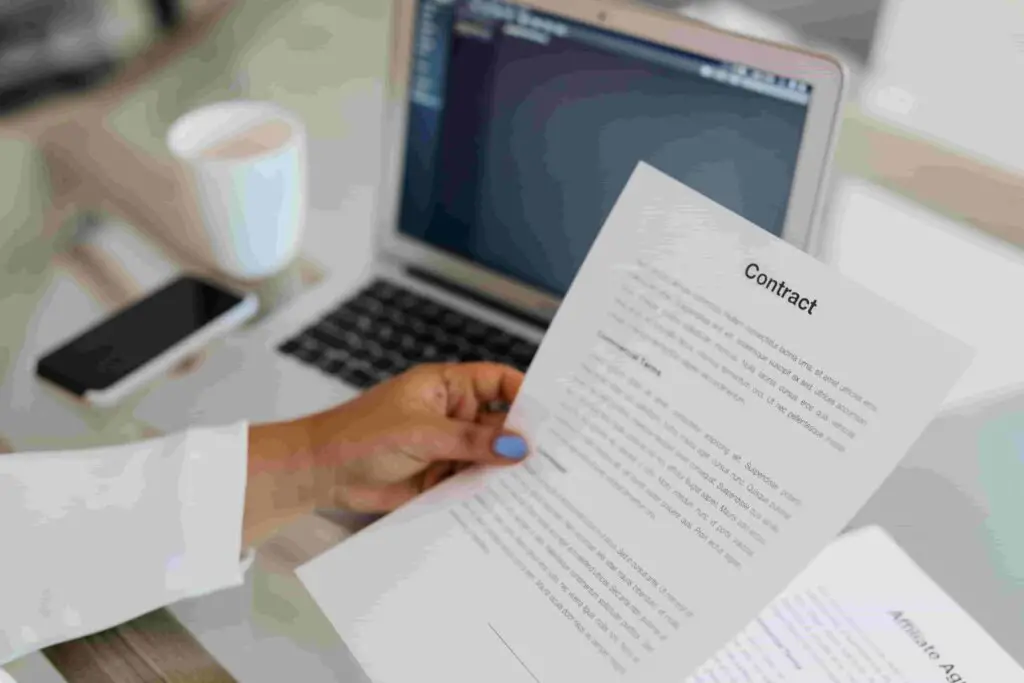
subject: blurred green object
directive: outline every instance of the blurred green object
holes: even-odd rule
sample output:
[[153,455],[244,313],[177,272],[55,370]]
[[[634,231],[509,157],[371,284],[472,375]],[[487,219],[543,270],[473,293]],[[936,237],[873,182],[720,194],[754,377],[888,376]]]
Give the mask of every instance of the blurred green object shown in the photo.
[[990,513],[986,523],[990,536],[995,565],[1017,585],[1024,589],[1024,413],[1017,412],[1009,414],[987,424],[980,432],[978,442],[978,458],[981,480],[990,508]]

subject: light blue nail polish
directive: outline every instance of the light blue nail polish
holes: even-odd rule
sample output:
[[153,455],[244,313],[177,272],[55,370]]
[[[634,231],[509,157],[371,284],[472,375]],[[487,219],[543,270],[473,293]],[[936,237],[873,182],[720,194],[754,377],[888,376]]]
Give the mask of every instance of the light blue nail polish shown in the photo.
[[518,436],[512,435],[503,435],[494,440],[493,447],[495,452],[500,456],[509,459],[522,459],[527,453],[527,445],[524,439]]

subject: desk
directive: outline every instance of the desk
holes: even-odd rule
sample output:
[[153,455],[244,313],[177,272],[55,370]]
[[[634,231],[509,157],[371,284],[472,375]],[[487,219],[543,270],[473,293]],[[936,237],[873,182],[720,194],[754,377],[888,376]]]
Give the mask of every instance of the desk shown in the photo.
[[[1024,235],[1018,213],[1000,212],[963,192],[947,194],[948,180],[934,184],[905,172],[914,159],[942,158],[953,178],[972,165],[898,137],[904,152],[893,159],[878,151],[891,133],[872,129],[854,111],[839,151],[840,165],[829,221],[833,229],[825,254],[838,268],[948,330],[981,346],[986,365],[963,393],[965,399],[1024,380],[1024,367],[1018,357],[1024,332],[1011,316],[987,316],[987,310],[964,299],[952,307],[905,276],[935,277],[937,265],[960,271],[973,290],[1010,306],[1024,281],[1024,261],[1014,248],[880,188],[877,183],[962,216],[1013,242]],[[3,348],[19,350],[2,368],[0,429],[10,448],[35,449],[127,441],[148,433],[130,417],[131,405],[103,415],[83,410],[41,392],[30,372],[32,355],[87,325],[134,291],[127,284],[153,286],[136,278],[94,277],[96,261],[87,247],[69,267],[51,257],[70,243],[50,222],[35,219],[47,210],[45,170],[29,148],[17,140],[4,149],[27,159],[14,187],[0,190],[17,196],[24,223],[37,233],[19,232],[2,244],[5,283]],[[229,675],[243,682],[285,678],[313,682],[366,680],[291,571],[299,563],[345,537],[362,523],[360,519],[309,517],[288,528],[261,549],[243,587],[175,605],[170,611]],[[995,537],[985,530],[989,507],[967,444],[948,444],[939,439],[912,456],[854,523],[884,521],[911,553],[1024,663],[1023,573],[1011,565],[996,567]],[[370,253],[369,213],[376,163],[386,5],[372,0],[347,0],[330,10],[332,3],[298,2],[304,11],[281,19],[330,24],[340,35],[332,60],[332,114],[338,118],[331,134],[314,135],[311,157],[314,187],[304,255],[314,272],[360,268]],[[162,71],[153,84],[141,85],[112,116],[135,149],[152,150],[159,140],[140,133],[149,117],[171,106],[161,100],[172,77]],[[22,683],[62,680],[38,654],[11,667]],[[152,278],[171,274],[186,258],[160,241],[156,266],[137,269]],[[134,224],[170,225],[166,218],[139,211],[139,202],[116,202]],[[986,186],[990,196],[1014,197],[1017,179],[1000,176]],[[184,69],[200,68],[205,50],[201,41],[190,48]],[[81,156],[60,156],[73,176],[88,171]],[[944,565],[949,543],[968,550],[969,558]],[[317,98],[285,92],[280,97],[301,109]],[[194,101],[218,94],[211,84]],[[874,141],[876,155],[865,153],[864,140]],[[946,501],[954,501],[944,514],[931,514]],[[56,236],[40,242],[39,235],[52,227]],[[909,507],[897,504],[908,496],[920,502]],[[872,182],[851,180],[847,173],[870,177]],[[98,182],[88,192],[102,192],[110,188]],[[83,288],[83,272],[95,285]],[[276,95],[264,86],[263,96]]]

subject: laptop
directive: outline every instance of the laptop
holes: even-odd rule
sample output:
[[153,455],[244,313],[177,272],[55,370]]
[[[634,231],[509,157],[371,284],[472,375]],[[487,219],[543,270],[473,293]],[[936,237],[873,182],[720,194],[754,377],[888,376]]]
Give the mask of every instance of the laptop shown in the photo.
[[611,208],[638,161],[647,162],[799,248],[811,250],[844,87],[843,67],[829,57],[727,33],[664,11],[604,0],[403,0],[394,3],[384,148],[373,229],[377,246],[373,267],[357,281],[315,290],[266,323],[243,344],[228,344],[186,379],[165,383],[140,404],[136,416],[162,429],[239,419],[287,419],[331,406],[417,364],[427,362],[489,360],[527,369],[547,326]]

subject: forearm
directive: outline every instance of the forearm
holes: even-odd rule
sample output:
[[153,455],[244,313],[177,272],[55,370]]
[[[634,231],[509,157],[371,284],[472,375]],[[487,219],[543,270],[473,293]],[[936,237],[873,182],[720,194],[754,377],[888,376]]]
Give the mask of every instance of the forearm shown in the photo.
[[260,542],[288,523],[314,510],[314,472],[311,447],[305,420],[250,426],[248,436],[248,471],[243,522],[243,546],[249,547]]

